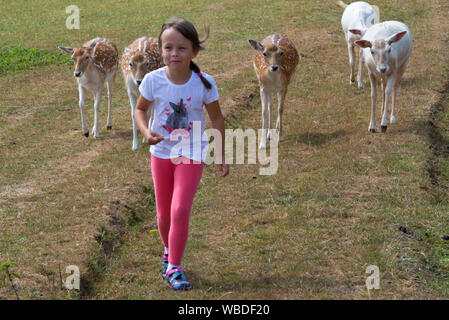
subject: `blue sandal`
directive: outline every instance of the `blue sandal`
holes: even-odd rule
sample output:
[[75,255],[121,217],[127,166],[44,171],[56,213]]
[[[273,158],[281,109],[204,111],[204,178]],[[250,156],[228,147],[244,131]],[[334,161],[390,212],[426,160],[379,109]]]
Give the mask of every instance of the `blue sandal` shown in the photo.
[[178,268],[173,268],[166,272],[166,279],[172,289],[176,291],[185,290],[189,290],[192,288],[190,284],[186,279],[184,274],[185,270],[186,269]]

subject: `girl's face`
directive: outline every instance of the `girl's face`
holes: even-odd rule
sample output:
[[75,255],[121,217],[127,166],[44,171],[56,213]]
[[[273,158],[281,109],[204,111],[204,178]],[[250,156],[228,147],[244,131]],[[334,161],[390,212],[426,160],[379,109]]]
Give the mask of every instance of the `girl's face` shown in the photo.
[[197,50],[193,50],[192,42],[186,38],[179,32],[174,28],[169,28],[163,32],[161,36],[162,48],[162,57],[165,64],[170,70],[183,72],[187,71],[190,67],[190,61],[195,58],[198,52]]

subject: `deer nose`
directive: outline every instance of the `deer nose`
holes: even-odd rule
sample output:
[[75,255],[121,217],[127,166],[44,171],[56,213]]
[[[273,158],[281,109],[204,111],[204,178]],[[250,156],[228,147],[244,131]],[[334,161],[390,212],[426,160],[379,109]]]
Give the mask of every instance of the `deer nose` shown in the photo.
[[82,72],[80,71],[76,72],[74,72],[74,76],[76,77],[80,77],[82,74]]
[[277,66],[271,66],[270,69],[273,73],[274,72],[278,70],[279,68],[279,66],[275,65]]
[[377,68],[378,70],[378,72],[382,73],[386,73],[388,69],[388,67],[386,66],[381,66]]
[[140,85],[142,81],[143,80],[136,80],[137,85]]

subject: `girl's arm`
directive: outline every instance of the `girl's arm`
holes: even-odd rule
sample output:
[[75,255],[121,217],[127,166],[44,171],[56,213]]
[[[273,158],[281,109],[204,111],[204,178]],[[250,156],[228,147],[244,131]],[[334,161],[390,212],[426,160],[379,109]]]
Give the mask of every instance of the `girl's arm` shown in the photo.
[[162,136],[152,131],[148,128],[148,124],[146,118],[149,109],[152,103],[152,101],[147,100],[140,95],[136,105],[136,107],[134,115],[136,123],[141,133],[145,138],[150,145],[153,145],[158,143],[164,139]]
[[222,177],[225,177],[229,172],[229,165],[225,163],[225,129],[224,118],[221,111],[218,100],[204,106],[208,112],[211,122],[212,127],[220,132],[222,141],[221,146],[222,144],[222,150],[217,151],[221,154],[222,159],[221,164],[218,164],[219,169]]

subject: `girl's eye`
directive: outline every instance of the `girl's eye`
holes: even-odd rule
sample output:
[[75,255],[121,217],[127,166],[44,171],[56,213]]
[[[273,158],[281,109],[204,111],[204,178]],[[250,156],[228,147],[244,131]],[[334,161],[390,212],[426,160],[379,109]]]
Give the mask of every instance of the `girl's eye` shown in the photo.
[[374,54],[374,50],[371,50],[371,54]]

